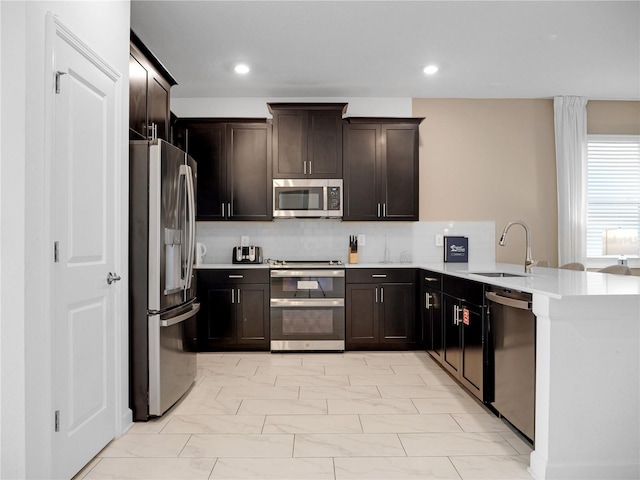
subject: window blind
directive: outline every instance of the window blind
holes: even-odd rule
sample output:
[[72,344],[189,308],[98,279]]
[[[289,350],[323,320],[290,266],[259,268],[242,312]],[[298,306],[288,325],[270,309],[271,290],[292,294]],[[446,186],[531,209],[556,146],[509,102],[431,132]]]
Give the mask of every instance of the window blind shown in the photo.
[[587,257],[602,257],[602,234],[604,230],[615,228],[627,228],[640,229],[640,136],[591,136],[587,137],[587,161],[588,165],[587,194]]

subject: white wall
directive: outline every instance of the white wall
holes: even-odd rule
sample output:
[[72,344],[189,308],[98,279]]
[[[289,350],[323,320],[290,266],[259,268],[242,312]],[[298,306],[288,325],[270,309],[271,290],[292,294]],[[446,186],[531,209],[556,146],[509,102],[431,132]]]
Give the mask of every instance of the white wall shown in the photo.
[[377,98],[357,97],[323,98],[284,98],[280,97],[266,98],[258,97],[236,98],[171,98],[171,110],[177,117],[209,117],[270,118],[272,114],[268,112],[267,103],[288,102],[302,103],[306,102],[311,103],[339,103],[343,102],[348,103],[346,116],[371,116],[412,117],[412,98]]
[[0,2],[0,62],[1,66],[0,77],[0,180],[0,384],[0,478],[17,478],[17,473],[25,470],[25,433],[24,428],[25,414],[25,397],[24,326],[25,310],[24,255],[25,247],[24,214],[25,192],[24,180],[25,176],[25,111],[24,107],[25,95],[25,42],[14,42],[15,38],[24,37],[24,19],[25,3]]
[[[48,190],[49,183],[45,134],[48,122],[45,106],[45,92],[53,80],[45,74],[48,61],[45,51],[45,20],[48,10],[121,74],[124,85],[128,84],[129,32],[130,5],[128,0],[101,1],[56,1],[0,2],[2,68],[1,72],[2,113],[0,187],[1,196],[0,275],[1,387],[0,420],[1,425],[0,476],[4,478],[50,478],[53,423],[50,311],[45,294],[49,289],[51,253]],[[122,149],[119,156],[125,161],[128,157],[128,97],[125,93],[122,99]],[[126,358],[123,358],[118,403],[119,409],[128,408],[128,385]],[[126,301],[119,316],[120,350],[126,355]],[[122,252],[126,256],[126,202],[123,202]],[[128,171],[126,164],[121,169]]]

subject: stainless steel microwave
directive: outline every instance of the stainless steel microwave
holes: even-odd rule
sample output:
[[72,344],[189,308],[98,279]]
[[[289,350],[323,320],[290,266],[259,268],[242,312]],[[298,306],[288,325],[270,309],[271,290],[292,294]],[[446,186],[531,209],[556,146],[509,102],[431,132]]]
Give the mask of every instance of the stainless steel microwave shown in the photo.
[[336,217],[343,217],[343,179],[273,179],[273,218]]

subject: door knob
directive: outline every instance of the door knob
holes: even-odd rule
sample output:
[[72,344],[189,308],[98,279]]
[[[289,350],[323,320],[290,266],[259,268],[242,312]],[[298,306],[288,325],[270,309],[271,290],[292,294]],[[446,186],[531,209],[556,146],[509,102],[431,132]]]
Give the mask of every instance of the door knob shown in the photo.
[[110,285],[115,282],[121,280],[121,278],[119,275],[109,272],[107,278],[107,283]]

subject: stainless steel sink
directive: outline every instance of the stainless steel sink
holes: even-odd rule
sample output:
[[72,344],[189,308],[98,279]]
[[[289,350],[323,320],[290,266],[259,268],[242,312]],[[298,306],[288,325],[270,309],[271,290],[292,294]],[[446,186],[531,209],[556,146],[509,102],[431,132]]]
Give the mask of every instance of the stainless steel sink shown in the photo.
[[490,277],[524,277],[528,275],[523,274],[519,274],[504,272],[470,272],[470,274],[485,276]]

